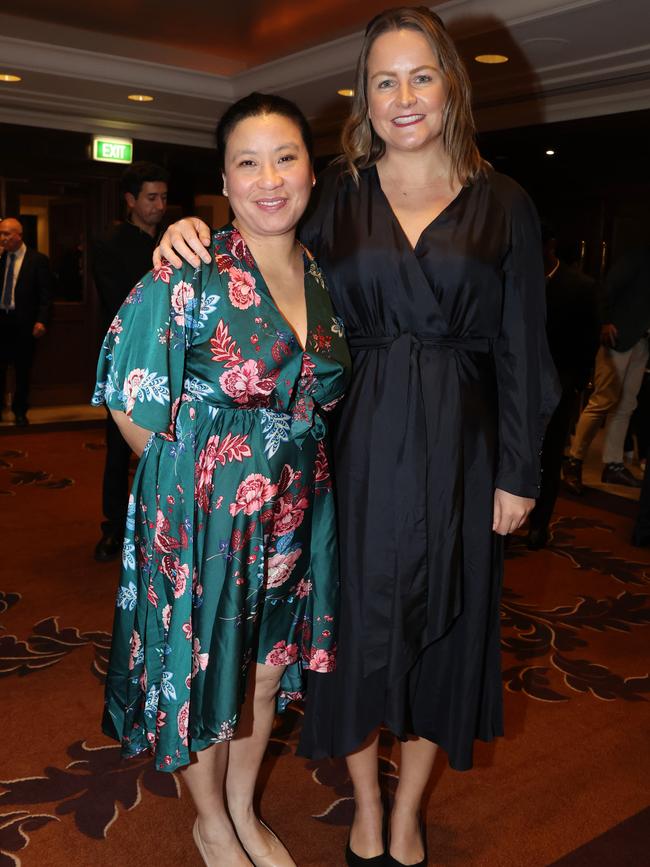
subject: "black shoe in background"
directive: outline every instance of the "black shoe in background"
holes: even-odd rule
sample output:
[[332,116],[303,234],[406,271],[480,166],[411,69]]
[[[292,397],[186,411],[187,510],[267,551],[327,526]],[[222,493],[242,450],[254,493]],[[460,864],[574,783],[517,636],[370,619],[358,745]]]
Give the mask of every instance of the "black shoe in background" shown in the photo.
[[562,474],[565,485],[572,493],[579,496],[583,493],[582,471],[583,461],[570,456],[564,459],[562,467]]
[[27,414],[15,414],[15,418],[14,423],[17,426],[26,426],[30,423],[26,415]]
[[547,528],[535,528],[530,530],[526,539],[526,545],[529,550],[538,550],[546,547],[548,540],[548,532]]
[[109,562],[117,558],[121,553],[123,542],[123,538],[110,533],[105,533],[95,547],[94,556],[95,560],[101,562]]
[[635,488],[641,488],[642,482],[638,479],[621,463],[610,463],[603,466],[601,478],[602,483],[620,485]]

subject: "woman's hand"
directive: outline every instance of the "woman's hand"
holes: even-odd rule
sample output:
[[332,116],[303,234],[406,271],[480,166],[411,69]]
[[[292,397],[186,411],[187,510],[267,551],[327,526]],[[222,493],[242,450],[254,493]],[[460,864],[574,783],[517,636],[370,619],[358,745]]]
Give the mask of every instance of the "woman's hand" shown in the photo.
[[154,268],[159,268],[163,257],[175,268],[182,267],[182,258],[195,267],[199,265],[201,260],[207,264],[211,263],[211,257],[207,249],[211,242],[211,235],[210,228],[201,220],[197,217],[188,217],[174,223],[167,228],[158,246],[153,253],[153,262]]
[[522,526],[535,505],[535,500],[514,495],[500,489],[495,489],[494,499],[493,532],[504,536],[513,532]]

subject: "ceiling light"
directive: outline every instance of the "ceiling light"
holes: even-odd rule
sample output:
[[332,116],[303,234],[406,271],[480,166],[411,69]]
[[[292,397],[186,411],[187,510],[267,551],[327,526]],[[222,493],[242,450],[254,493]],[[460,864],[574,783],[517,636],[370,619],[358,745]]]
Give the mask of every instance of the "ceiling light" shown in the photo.
[[0,81],[5,82],[11,82],[13,83],[21,81],[23,79],[21,77],[13,74],[0,73]]
[[547,149],[545,152],[546,155],[551,156],[555,155],[555,150],[553,149]]
[[345,88],[337,90],[337,94],[346,97],[354,97],[355,93],[353,89]]
[[150,102],[154,100],[154,97],[149,95],[143,94],[128,94],[128,99],[135,102]]
[[500,54],[481,54],[474,57],[475,61],[485,64],[499,64],[504,63],[509,61],[509,58],[507,56]]

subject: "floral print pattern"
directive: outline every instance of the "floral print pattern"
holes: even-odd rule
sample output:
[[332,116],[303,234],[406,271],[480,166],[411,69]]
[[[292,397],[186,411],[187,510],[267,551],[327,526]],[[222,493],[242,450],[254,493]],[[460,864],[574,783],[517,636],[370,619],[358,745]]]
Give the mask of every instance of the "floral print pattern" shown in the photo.
[[302,695],[305,671],[332,672],[336,659],[337,557],[324,408],[334,406],[344,391],[349,363],[342,327],[335,318],[320,270],[305,252],[305,288],[308,317],[308,342],[304,351],[278,310],[241,235],[231,225],[213,234],[212,264],[174,269],[166,262],[133,288],[104,338],[93,403],[124,411],[136,424],[153,432],[138,467],[129,504],[110,662],[107,676],[104,732],[121,741],[125,756],[151,749],[159,769],[170,771],[189,762],[189,753],[234,736],[250,663],[284,666],[278,708]]

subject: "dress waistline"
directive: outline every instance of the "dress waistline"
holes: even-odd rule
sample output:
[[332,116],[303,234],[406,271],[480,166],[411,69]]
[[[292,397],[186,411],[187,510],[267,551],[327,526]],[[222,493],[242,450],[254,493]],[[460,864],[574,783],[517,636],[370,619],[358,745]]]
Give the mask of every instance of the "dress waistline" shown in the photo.
[[491,349],[491,342],[488,338],[476,337],[456,337],[452,336],[423,334],[415,332],[407,332],[394,336],[381,335],[377,336],[348,336],[348,343],[351,349],[356,350],[368,349],[373,350],[387,348],[406,337],[412,341],[423,346],[431,346],[454,350],[489,353]]

